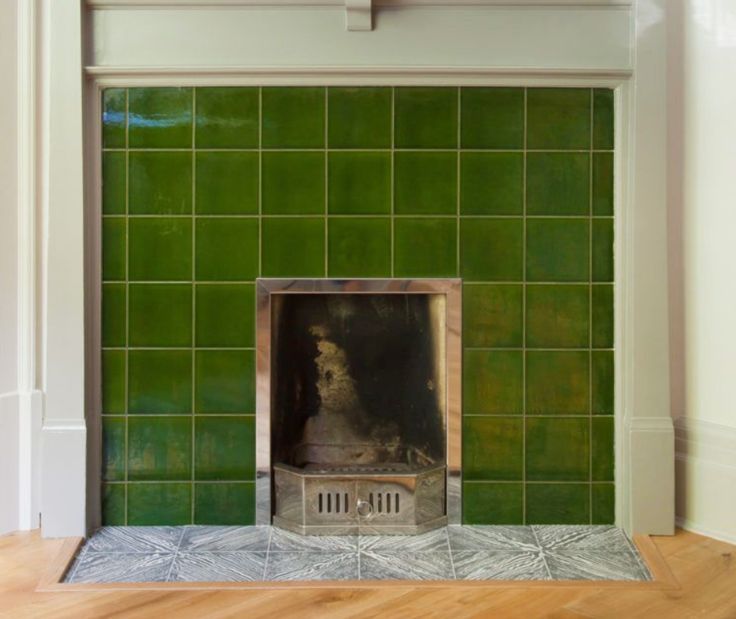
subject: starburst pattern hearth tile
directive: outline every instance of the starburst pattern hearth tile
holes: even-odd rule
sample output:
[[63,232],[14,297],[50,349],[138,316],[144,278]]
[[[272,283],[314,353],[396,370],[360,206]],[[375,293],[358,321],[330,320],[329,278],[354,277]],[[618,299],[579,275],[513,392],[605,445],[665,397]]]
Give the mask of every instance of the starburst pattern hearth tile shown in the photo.
[[309,552],[293,552],[283,551],[269,553],[266,569],[265,580],[272,581],[303,581],[326,580],[355,580],[359,578],[358,557],[357,552],[343,553]]
[[613,526],[603,525],[586,526],[582,525],[546,525],[532,527],[541,546],[545,549],[578,549],[593,548],[601,550],[622,551],[630,549],[630,542],[622,530]]
[[380,552],[366,551],[360,553],[360,572],[361,580],[451,580],[455,577],[449,552]]
[[169,579],[170,581],[189,582],[246,582],[263,580],[266,562],[267,553],[263,552],[179,552],[174,561]]
[[478,551],[503,550],[528,551],[535,551],[540,548],[531,527],[525,526],[449,526],[448,530],[451,550],[456,551],[463,551],[467,550]]
[[255,527],[251,526],[192,526],[186,528],[179,550],[192,552],[201,551],[213,552],[228,551],[246,551],[255,552],[268,550],[271,528],[266,526]]
[[310,552],[346,552],[357,551],[358,547],[358,536],[333,536],[311,535],[302,535],[274,527],[272,530],[269,552],[293,551]]
[[447,533],[445,527],[429,532],[416,535],[360,535],[360,550],[379,552],[412,552],[445,551],[449,550]]
[[71,573],[67,582],[78,583],[146,582],[163,582],[167,580],[174,557],[174,553],[115,553],[87,552],[81,557]]
[[90,537],[86,544],[86,550],[90,552],[150,553],[160,553],[173,552],[178,548],[183,532],[183,528],[174,526],[107,526],[99,529]]
[[453,552],[452,557],[457,578],[467,580],[550,580],[550,575],[541,552],[497,550],[498,551],[461,551]]
[[613,551],[597,549],[554,550],[545,552],[545,556],[552,578],[556,580],[602,580],[635,581],[650,580],[649,575],[639,562],[634,554],[628,551]]

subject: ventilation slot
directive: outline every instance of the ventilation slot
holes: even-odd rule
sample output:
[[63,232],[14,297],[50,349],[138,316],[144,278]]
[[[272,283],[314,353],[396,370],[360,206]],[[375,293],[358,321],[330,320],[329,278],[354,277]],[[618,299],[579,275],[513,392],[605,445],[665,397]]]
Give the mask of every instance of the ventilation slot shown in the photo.
[[375,513],[396,514],[400,513],[400,502],[399,493],[390,493],[377,493],[374,498],[374,493],[369,493],[369,502],[372,508]]
[[320,492],[318,495],[318,511],[321,515],[322,513],[333,514],[344,514],[349,513],[349,497],[348,493],[341,493],[337,492],[333,493],[327,492]]

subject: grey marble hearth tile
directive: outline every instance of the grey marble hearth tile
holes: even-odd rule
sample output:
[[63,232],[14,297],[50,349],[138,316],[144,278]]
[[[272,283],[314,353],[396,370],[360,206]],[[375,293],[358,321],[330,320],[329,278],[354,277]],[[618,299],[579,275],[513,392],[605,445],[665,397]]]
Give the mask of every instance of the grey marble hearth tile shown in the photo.
[[485,526],[479,525],[465,526],[453,525],[448,527],[450,546],[453,551],[462,551],[469,550],[474,551],[499,550],[535,551],[539,549],[538,543],[530,526]]
[[179,549],[182,551],[197,552],[242,551],[267,551],[270,537],[271,528],[266,526],[187,526],[185,530]]
[[269,553],[266,567],[265,580],[270,581],[301,581],[324,580],[355,580],[359,578],[358,552],[327,553],[323,552],[296,552],[282,551]]
[[262,580],[264,576],[267,554],[266,552],[192,552],[180,551],[174,560],[169,578],[170,581],[189,582],[235,582],[258,581]]
[[526,551],[492,550],[494,551],[456,551],[452,553],[455,571],[458,579],[471,580],[549,580],[550,576],[541,551],[534,552]]
[[444,527],[426,533],[415,535],[360,535],[360,550],[369,550],[379,552],[404,552],[449,551],[447,532]]
[[166,582],[174,557],[174,553],[116,553],[88,552],[83,556],[71,574],[71,578],[66,582],[77,583],[145,582]]
[[628,539],[622,530],[616,527],[607,525],[534,525],[533,528],[543,549],[596,549],[614,551],[623,551],[631,548]]
[[274,527],[273,526],[269,552],[295,551],[328,552],[332,553],[347,552],[356,552],[358,548],[358,536],[336,536],[302,535]]
[[639,562],[634,554],[629,551],[618,551],[583,549],[570,550],[566,549],[545,551],[545,556],[552,578],[556,580],[612,580],[635,581],[649,580],[649,575]]
[[109,526],[98,529],[87,541],[86,548],[88,552],[118,552],[127,553],[138,552],[145,553],[174,552],[178,547],[184,528],[171,526]]
[[451,580],[455,579],[451,558],[449,552],[388,552],[360,551],[360,575],[362,580]]

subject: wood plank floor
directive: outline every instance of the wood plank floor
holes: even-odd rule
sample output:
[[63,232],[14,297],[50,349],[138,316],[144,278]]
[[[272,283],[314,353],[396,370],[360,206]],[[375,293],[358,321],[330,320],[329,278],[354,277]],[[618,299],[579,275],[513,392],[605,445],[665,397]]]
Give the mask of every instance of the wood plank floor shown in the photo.
[[63,540],[42,540],[37,532],[21,533],[0,537],[0,617],[65,618],[83,619],[99,617],[214,618],[224,617],[325,619],[362,617],[433,618],[495,617],[524,618],[659,618],[675,619],[696,617],[736,619],[736,546],[679,530],[674,537],[653,538],[655,544],[680,585],[679,589],[580,587],[550,584],[546,587],[467,587],[457,584],[434,588],[419,588],[410,586],[349,589],[243,590],[151,591],[72,591],[36,592],[40,577],[57,556],[63,545]]

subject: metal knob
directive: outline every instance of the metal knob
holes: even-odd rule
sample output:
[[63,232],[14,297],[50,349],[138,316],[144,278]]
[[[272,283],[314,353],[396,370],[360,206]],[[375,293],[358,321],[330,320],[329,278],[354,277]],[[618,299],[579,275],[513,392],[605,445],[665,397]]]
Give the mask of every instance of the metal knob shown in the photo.
[[358,500],[356,508],[357,508],[357,512],[360,517],[369,518],[373,515],[373,506],[368,502],[364,500]]

